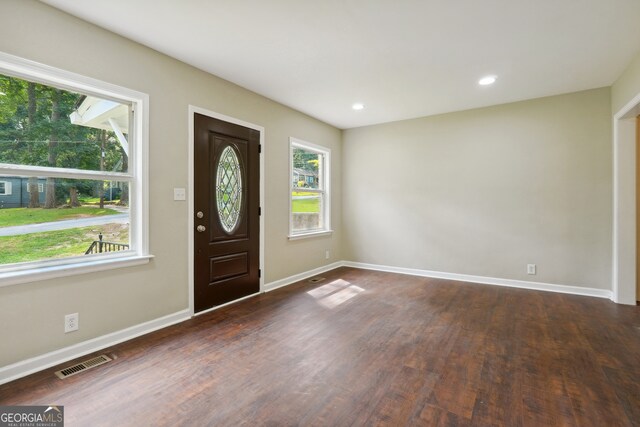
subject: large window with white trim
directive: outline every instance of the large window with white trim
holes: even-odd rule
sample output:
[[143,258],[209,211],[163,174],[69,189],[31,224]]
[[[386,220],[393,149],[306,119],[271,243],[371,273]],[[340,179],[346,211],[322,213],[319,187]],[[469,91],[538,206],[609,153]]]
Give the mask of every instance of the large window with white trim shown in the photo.
[[330,149],[294,138],[290,138],[290,239],[327,233],[331,232],[330,221],[330,199],[329,195],[330,183]]
[[146,190],[146,95],[130,90],[0,53],[0,182],[4,183],[0,206],[0,281],[18,271],[28,278],[29,269],[39,272],[61,265],[84,267],[112,262],[117,267],[118,261],[147,257]]

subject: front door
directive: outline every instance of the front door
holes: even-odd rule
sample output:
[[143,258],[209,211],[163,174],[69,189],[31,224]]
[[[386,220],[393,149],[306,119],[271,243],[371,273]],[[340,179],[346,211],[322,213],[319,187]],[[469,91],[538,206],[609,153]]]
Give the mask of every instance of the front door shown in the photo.
[[259,292],[259,145],[260,135],[259,131],[195,113],[194,118],[194,191],[195,195],[194,204],[194,263],[194,300],[196,313],[201,311]]

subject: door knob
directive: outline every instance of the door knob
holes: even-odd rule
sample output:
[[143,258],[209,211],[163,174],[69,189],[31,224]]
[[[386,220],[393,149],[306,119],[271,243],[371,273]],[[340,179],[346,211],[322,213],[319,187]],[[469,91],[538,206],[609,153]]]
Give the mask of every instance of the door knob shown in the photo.
[[200,232],[204,232],[206,229],[206,227],[202,225],[198,225],[197,227],[197,231]]
[[196,214],[197,218],[201,219],[202,217],[203,219],[204,215],[202,211],[198,211]]

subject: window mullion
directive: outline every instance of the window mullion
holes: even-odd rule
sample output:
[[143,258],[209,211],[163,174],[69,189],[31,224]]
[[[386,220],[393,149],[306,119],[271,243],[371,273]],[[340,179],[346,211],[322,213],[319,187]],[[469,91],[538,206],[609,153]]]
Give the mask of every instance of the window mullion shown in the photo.
[[326,192],[322,189],[316,189],[300,187],[292,187],[291,190],[293,192],[307,192],[320,194]]
[[47,177],[58,178],[83,179],[117,181],[130,181],[134,179],[133,174],[129,173],[115,172],[97,171],[74,169],[20,165],[0,163],[0,175],[12,176],[17,175],[27,177]]

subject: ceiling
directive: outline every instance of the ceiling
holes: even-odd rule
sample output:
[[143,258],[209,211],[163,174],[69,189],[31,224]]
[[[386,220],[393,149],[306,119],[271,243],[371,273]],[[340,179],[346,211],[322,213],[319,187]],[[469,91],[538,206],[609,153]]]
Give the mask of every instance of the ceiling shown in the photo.
[[[640,50],[640,0],[209,0],[40,0],[46,3],[342,129],[487,106],[611,85]],[[486,87],[478,86],[478,80],[489,73],[498,76],[496,84]],[[365,104],[364,110],[354,111],[351,107],[356,101]]]

